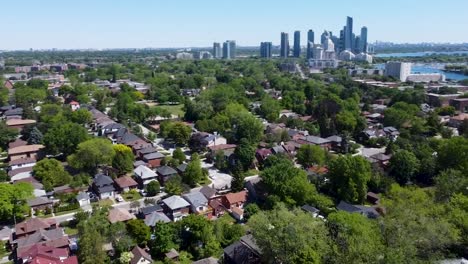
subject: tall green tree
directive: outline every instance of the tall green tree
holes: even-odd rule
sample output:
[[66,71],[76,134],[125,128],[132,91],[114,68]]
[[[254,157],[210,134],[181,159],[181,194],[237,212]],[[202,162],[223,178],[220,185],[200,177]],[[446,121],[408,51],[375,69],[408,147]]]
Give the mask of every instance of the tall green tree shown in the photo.
[[179,160],[180,163],[183,163],[186,159],[186,157],[184,153],[181,148],[179,148],[179,147],[175,149],[172,156],[174,157],[172,158]]
[[65,170],[61,162],[55,159],[43,159],[36,164],[33,168],[34,177],[39,180],[43,184],[46,191],[51,191],[55,187],[71,183],[72,178],[70,174]]
[[315,165],[322,165],[325,163],[326,155],[325,151],[320,147],[315,145],[302,145],[299,149],[296,156],[298,163],[302,165],[304,167],[309,167]]
[[449,201],[451,197],[455,194],[461,194],[468,195],[468,176],[460,171],[451,169],[443,171],[435,178],[435,193],[437,200],[442,201]]
[[79,144],[87,140],[89,137],[87,130],[85,128],[78,124],[68,122],[63,124],[58,124],[47,131],[47,132],[44,136],[44,142],[48,153],[53,154],[58,154],[62,153],[66,156],[74,152]]
[[113,157],[115,156],[115,151],[112,144],[109,140],[101,138],[96,138],[85,141],[79,144],[76,153],[69,156],[67,159],[70,165],[74,168],[79,169],[83,169],[92,172],[97,169],[98,165],[108,165],[112,164]]
[[284,206],[280,206],[270,211],[262,211],[252,216],[249,222],[253,236],[262,253],[264,263],[323,263],[330,251],[329,245],[329,239],[327,235],[327,230],[323,222],[297,209],[289,212]]
[[188,164],[186,169],[182,177],[182,181],[187,184],[191,186],[195,186],[198,182],[202,180],[203,178],[204,177],[200,159],[197,153],[194,153],[191,158],[191,160]]
[[412,179],[415,174],[419,169],[420,163],[416,156],[412,152],[405,150],[400,150],[393,155],[390,160],[390,172],[400,184],[405,184]]
[[384,248],[383,242],[383,238],[376,222],[365,217],[359,214],[354,214],[342,211],[340,212],[330,214],[327,219],[327,224],[332,242],[332,247],[333,253],[330,254],[332,263],[379,263],[381,260],[381,255]]
[[9,142],[15,139],[18,135],[18,131],[17,129],[9,128],[6,124],[4,121],[0,122],[0,148],[6,149],[6,146],[7,148]]
[[113,145],[113,147],[115,154],[112,160],[112,166],[116,169],[122,174],[133,171],[134,166],[133,168],[133,163],[135,159],[135,157],[130,147],[120,144],[115,144],[117,145]]
[[331,161],[329,165],[329,175],[331,187],[337,198],[352,203],[360,203],[364,202],[367,192],[367,184],[371,178],[371,170],[369,162],[360,156],[342,155]]
[[461,137],[454,137],[449,139],[443,140],[439,149],[437,153],[437,159],[438,165],[440,169],[451,169],[449,168],[460,170],[466,174],[468,173],[468,139]]
[[136,242],[140,245],[145,244],[150,238],[151,232],[150,227],[145,224],[142,219],[134,219],[127,222],[127,229],[130,236],[134,238]]
[[251,145],[247,139],[243,138],[244,139],[241,139],[239,144],[236,148],[234,152],[234,154],[236,158],[240,163],[242,167],[242,170],[245,171],[249,169],[252,165],[252,163],[255,157],[255,148],[252,144]]
[[24,219],[24,215],[28,213],[30,209],[26,202],[27,199],[33,197],[33,186],[29,183],[20,183],[14,184],[4,183],[0,183],[0,222],[12,222],[15,218],[17,222],[18,222]]

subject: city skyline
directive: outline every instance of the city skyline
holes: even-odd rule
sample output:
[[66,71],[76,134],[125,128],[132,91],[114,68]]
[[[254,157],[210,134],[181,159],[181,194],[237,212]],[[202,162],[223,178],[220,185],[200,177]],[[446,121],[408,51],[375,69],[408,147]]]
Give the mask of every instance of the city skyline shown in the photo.
[[[87,0],[81,1],[79,6],[55,0],[38,1],[26,0],[21,2],[9,1],[2,4],[4,8],[3,19],[8,22],[2,31],[4,37],[0,45],[0,50],[51,49],[156,48],[210,47],[212,43],[228,39],[236,40],[239,46],[256,46],[263,41],[272,41],[275,46],[279,45],[277,38],[279,32],[288,32],[291,36],[295,30],[302,31],[303,37],[310,28],[315,32],[332,31],[337,35],[343,29],[344,19],[348,16],[354,18],[353,30],[357,34],[364,25],[371,29],[367,42],[372,43],[377,40],[400,43],[443,42],[461,43],[468,41],[463,33],[468,27],[468,23],[464,18],[463,10],[468,9],[468,2],[449,0],[442,5],[430,5],[436,1],[420,0],[410,2],[401,0],[395,0],[390,3],[384,2],[376,6],[368,0],[358,4],[344,1],[334,1],[332,10],[329,3],[313,3],[302,0],[293,0],[289,6],[299,7],[292,12],[263,1],[249,2],[241,0],[227,12],[223,11],[222,5],[216,5],[217,1],[205,1],[201,3],[186,2],[179,0],[168,2],[139,0],[131,2],[103,0],[98,2]],[[301,47],[308,45],[304,36],[301,40]],[[437,21],[427,13],[437,13]]]

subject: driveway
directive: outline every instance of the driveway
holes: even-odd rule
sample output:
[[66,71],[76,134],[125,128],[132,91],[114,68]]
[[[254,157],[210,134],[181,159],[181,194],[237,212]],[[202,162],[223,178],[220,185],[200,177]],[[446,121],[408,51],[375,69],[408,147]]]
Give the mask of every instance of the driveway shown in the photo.
[[209,177],[212,182],[209,187],[212,187],[218,190],[229,188],[231,187],[232,176],[228,174],[221,172],[212,165],[214,164],[207,163],[204,161],[202,161],[202,168],[204,168],[208,169]]

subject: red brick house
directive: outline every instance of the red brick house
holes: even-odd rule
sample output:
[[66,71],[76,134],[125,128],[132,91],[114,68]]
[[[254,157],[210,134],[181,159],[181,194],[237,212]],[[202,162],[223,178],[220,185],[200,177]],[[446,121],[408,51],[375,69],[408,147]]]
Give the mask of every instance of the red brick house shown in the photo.
[[55,220],[51,219],[32,218],[17,224],[15,227],[16,232],[14,237],[18,238],[25,237],[36,232],[40,230],[48,230],[55,229],[57,228],[57,224]]
[[243,190],[243,191],[235,193],[229,193],[224,196],[221,198],[221,202],[226,209],[230,210],[234,207],[243,208],[243,207],[247,200],[247,191]]

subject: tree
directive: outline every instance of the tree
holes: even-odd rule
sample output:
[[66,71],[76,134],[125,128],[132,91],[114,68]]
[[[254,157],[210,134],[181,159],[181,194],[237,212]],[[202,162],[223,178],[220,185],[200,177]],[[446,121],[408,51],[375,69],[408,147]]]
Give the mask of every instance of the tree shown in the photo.
[[167,223],[158,222],[154,228],[155,232],[153,234],[155,239],[150,240],[149,245],[151,252],[151,256],[162,257],[166,253],[173,248],[178,248],[175,242],[174,242],[176,234],[175,226]]
[[244,217],[248,219],[257,213],[260,212],[260,209],[258,205],[254,203],[250,203],[244,207]]
[[176,176],[171,178],[165,182],[165,192],[170,195],[180,195],[183,191],[182,182],[182,178],[181,180],[180,176]]
[[90,224],[83,224],[81,228],[79,228],[79,236],[80,238],[78,242],[79,249],[78,256],[81,263],[86,264],[103,263],[107,263],[108,257],[106,253],[103,249],[104,240],[103,236],[99,233],[97,229],[93,228]]
[[204,258],[217,255],[220,253],[220,245],[216,238],[214,234],[214,228],[212,223],[206,218],[204,216],[191,214],[187,217],[183,218],[181,221],[177,222],[177,229],[179,236],[180,245],[182,250],[186,250],[190,253],[197,259]]
[[454,194],[451,198],[448,207],[448,218],[451,223],[459,230],[462,244],[461,247],[466,249],[468,246],[468,195],[458,194]]
[[189,162],[185,171],[183,174],[182,179],[183,182],[191,186],[195,186],[198,182],[202,180],[204,176],[203,173],[200,159],[197,153],[194,153],[191,158],[191,161]]
[[131,148],[125,145],[121,144],[115,144],[117,145],[113,145],[113,147],[115,154],[112,161],[112,166],[116,169],[122,174],[133,171],[134,166],[133,168],[133,163],[135,159],[135,157],[133,153]]
[[216,237],[216,239],[220,244],[222,248],[226,247],[239,240],[245,233],[243,226],[238,224],[233,224],[226,218],[221,218],[214,222],[214,233]]
[[367,192],[367,184],[371,178],[371,168],[369,162],[360,156],[342,155],[331,161],[329,165],[329,177],[332,191],[335,193],[337,198],[352,203],[360,203],[364,202]]
[[259,111],[262,117],[266,119],[270,122],[274,122],[279,116],[281,110],[281,106],[279,103],[279,101],[274,99],[269,96],[265,96],[261,101],[261,105]]
[[33,168],[34,177],[39,180],[43,184],[46,191],[51,191],[54,187],[64,185],[70,183],[72,179],[71,175],[67,172],[65,170],[62,164],[58,160],[54,159],[43,159],[36,164]]
[[180,149],[179,147],[175,149],[172,155],[173,158],[179,160],[180,163],[183,163],[186,159],[186,157],[184,153],[181,148]]
[[419,258],[426,262],[430,262],[435,257],[443,252],[449,247],[458,241],[459,235],[454,225],[450,223],[446,214],[443,204],[436,204],[428,193],[419,188],[403,188],[394,183],[388,193],[382,200],[382,204],[386,210],[386,215],[381,219],[380,223],[386,248],[383,263],[417,263]]
[[382,236],[378,227],[377,222],[370,220],[364,216],[341,211],[339,212],[330,214],[327,219],[327,224],[332,242],[332,248],[333,252],[331,256],[332,263],[379,263],[382,250],[384,249]]
[[464,174],[461,171],[450,169],[443,171],[435,178],[435,187],[436,191],[435,192],[437,200],[442,201],[449,201],[451,197],[455,194],[461,194],[468,195],[468,175]]
[[437,158],[438,166],[441,170],[450,168],[460,170],[466,174],[468,171],[468,139],[461,137],[454,137],[449,139],[443,140],[441,144],[437,153]]
[[0,182],[5,182],[9,180],[9,177],[6,171],[2,169],[0,169]]
[[74,152],[79,144],[87,140],[89,137],[87,130],[79,124],[68,122],[64,124],[58,124],[48,130],[44,137],[44,141],[47,151],[52,154],[58,154],[62,153],[66,156]]
[[92,116],[91,112],[86,109],[82,108],[80,108],[79,110],[73,111],[70,112],[70,116],[69,118],[72,122],[84,125],[90,123],[92,120]]
[[269,167],[268,167],[261,172],[260,176],[270,196],[276,196],[289,205],[296,205],[313,204],[320,208],[327,208],[333,204],[331,200],[319,194],[314,186],[308,180],[305,171],[295,167],[288,159],[276,159],[276,163]]
[[139,245],[145,244],[150,238],[150,234],[151,232],[150,227],[145,224],[142,219],[134,219],[127,222],[127,229],[129,233],[135,240]]
[[157,195],[160,191],[160,185],[158,181],[152,181],[148,183],[146,187],[146,191],[148,195],[149,196],[153,196]]
[[79,144],[76,153],[69,156],[67,160],[72,167],[78,169],[84,169],[88,171],[92,172],[100,165],[110,165],[112,162],[115,155],[115,151],[111,142],[106,139],[100,138],[96,138],[85,141]]
[[302,145],[299,149],[296,156],[297,159],[299,164],[306,168],[317,164],[318,165],[322,165],[325,163],[326,155],[325,151],[320,147],[315,145]]
[[395,177],[396,181],[401,184],[405,184],[412,179],[412,178],[418,170],[420,165],[419,161],[415,155],[411,152],[406,150],[400,150],[393,155],[390,160],[390,170],[391,174]]
[[165,138],[170,138],[174,140],[176,144],[183,145],[187,144],[191,134],[191,128],[183,123],[181,122],[164,122],[161,124],[160,131],[161,135]]
[[253,236],[257,244],[261,250],[263,259],[265,263],[322,263],[330,251],[328,244],[327,230],[323,222],[297,209],[289,212],[285,207],[281,205],[271,211],[262,211],[252,216],[249,222]]
[[130,262],[132,259],[134,257],[132,252],[124,252],[120,254],[119,262],[122,264],[126,264],[130,263]]
[[26,202],[27,199],[33,197],[33,186],[29,183],[20,183],[14,184],[4,183],[0,183],[0,222],[11,222],[14,218],[17,222],[24,218],[24,215],[28,213],[30,209]]
[[250,168],[255,157],[255,152],[256,150],[254,146],[249,143],[247,139],[243,138],[244,139],[241,139],[239,144],[236,148],[234,152],[234,154],[236,158],[240,163],[242,167],[242,170],[245,171],[249,169]]
[[17,129],[9,128],[6,124],[4,121],[0,122],[0,148],[6,149],[6,146],[7,148],[9,142],[15,139],[18,135],[18,131]]
[[27,142],[30,144],[41,144],[44,136],[43,135],[41,131],[35,126],[35,128],[34,126],[29,134],[29,138],[28,136]]

